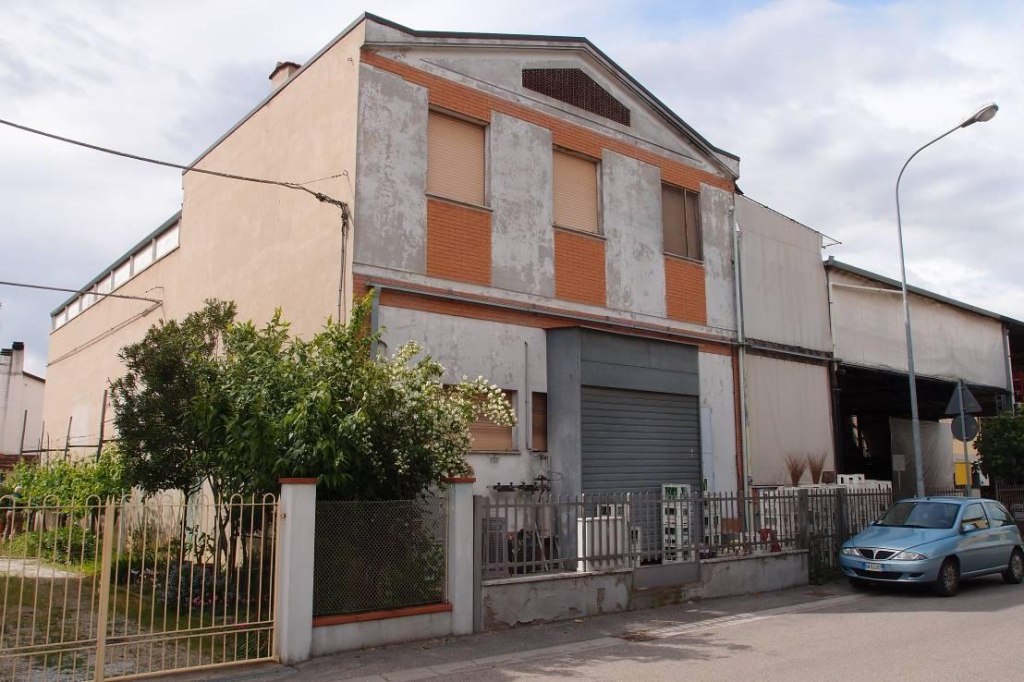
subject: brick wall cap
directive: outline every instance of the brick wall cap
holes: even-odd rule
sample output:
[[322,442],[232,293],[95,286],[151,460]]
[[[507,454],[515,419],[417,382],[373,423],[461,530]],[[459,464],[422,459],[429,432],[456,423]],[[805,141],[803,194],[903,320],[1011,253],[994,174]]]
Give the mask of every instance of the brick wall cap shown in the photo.
[[298,485],[316,485],[319,479],[315,477],[309,477],[307,478],[280,478],[279,483],[283,485],[285,484]]
[[477,479],[474,477],[468,476],[466,477],[447,477],[442,479],[444,483],[449,484],[470,484],[475,483]]

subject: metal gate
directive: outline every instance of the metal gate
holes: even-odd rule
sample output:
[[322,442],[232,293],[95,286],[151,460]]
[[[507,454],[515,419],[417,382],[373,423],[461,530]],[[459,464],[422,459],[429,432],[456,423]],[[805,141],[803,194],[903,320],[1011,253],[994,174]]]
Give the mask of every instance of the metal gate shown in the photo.
[[148,499],[94,500],[69,505],[46,499],[40,502],[3,499],[3,540],[0,544],[0,681],[117,679],[267,660],[274,655],[275,497],[215,499],[197,495],[186,502],[170,493]]

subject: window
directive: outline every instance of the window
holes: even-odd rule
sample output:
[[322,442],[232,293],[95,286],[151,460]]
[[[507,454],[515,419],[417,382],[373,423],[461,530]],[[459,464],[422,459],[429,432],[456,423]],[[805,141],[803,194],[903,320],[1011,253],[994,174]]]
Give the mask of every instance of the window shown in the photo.
[[130,260],[124,263],[113,272],[112,287],[115,289],[125,283],[131,276],[131,264]]
[[[516,450],[513,438],[513,427],[506,427],[497,425],[481,413],[470,427],[471,447],[471,452],[510,452]],[[504,391],[505,396],[515,411],[516,401],[516,391]]]
[[532,419],[531,438],[531,450],[538,452],[548,452],[547,406],[547,397],[546,393],[532,393],[532,410],[531,415]]
[[985,509],[987,512],[993,528],[1016,525],[1009,514],[1001,505],[993,503],[985,503]]
[[664,251],[669,254],[702,261],[702,237],[700,219],[699,193],[664,184],[662,184],[662,207]]
[[156,238],[155,251],[155,257],[158,259],[165,255],[177,247],[179,243],[179,227],[177,224]]
[[555,150],[553,154],[553,187],[554,221],[555,225],[594,233],[599,233],[598,162]]
[[96,291],[101,294],[110,293],[112,290],[112,274],[105,277],[97,284]]
[[973,523],[977,529],[988,529],[988,521],[986,517],[981,504],[977,503],[973,503],[968,506],[964,512],[961,524]]
[[427,193],[480,206],[485,205],[485,155],[484,130],[482,126],[432,111],[428,119],[428,148]]
[[78,315],[80,311],[80,298],[77,298],[67,306],[67,319],[69,321]]
[[66,309],[62,309],[54,318],[54,329],[58,328],[62,326],[66,323],[67,318]]
[[133,274],[138,274],[151,265],[153,261],[153,243],[149,243],[133,255]]

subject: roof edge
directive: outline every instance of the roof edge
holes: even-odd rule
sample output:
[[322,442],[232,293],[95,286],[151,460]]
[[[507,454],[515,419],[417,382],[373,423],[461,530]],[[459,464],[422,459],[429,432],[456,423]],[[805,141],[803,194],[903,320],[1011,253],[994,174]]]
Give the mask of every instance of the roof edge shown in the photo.
[[[578,44],[590,51],[618,74],[672,124],[681,129],[713,154],[720,154],[740,162],[739,156],[712,144],[680,117],[630,74],[586,37],[580,36],[530,34],[513,34],[484,32],[428,31],[413,29],[371,13],[364,13],[363,18],[402,32],[412,37],[429,38],[447,38],[536,41],[571,43]],[[734,181],[740,176],[722,162],[717,161]]]
[[95,285],[123,263],[142,246],[156,237],[176,223],[180,222],[182,212],[179,210],[158,227],[136,243],[126,252],[116,259],[98,275],[65,300],[50,313],[51,317],[55,316],[64,308]]
[[[1011,317],[990,311],[928,290],[908,284],[907,288],[908,292],[970,312],[1015,326],[1024,328],[1024,322]],[[835,269],[888,285],[896,289],[902,289],[902,283],[892,278],[882,275],[836,260],[834,256],[830,256],[824,263],[825,269]]]

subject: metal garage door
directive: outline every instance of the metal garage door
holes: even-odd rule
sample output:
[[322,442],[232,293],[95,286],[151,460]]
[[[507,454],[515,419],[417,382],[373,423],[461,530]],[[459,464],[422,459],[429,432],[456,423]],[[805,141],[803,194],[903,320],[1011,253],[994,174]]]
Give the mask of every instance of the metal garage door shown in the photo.
[[663,483],[690,483],[698,491],[701,478],[700,457],[699,407],[697,397],[670,394],[583,386],[582,392],[582,489],[584,493],[659,489]]

